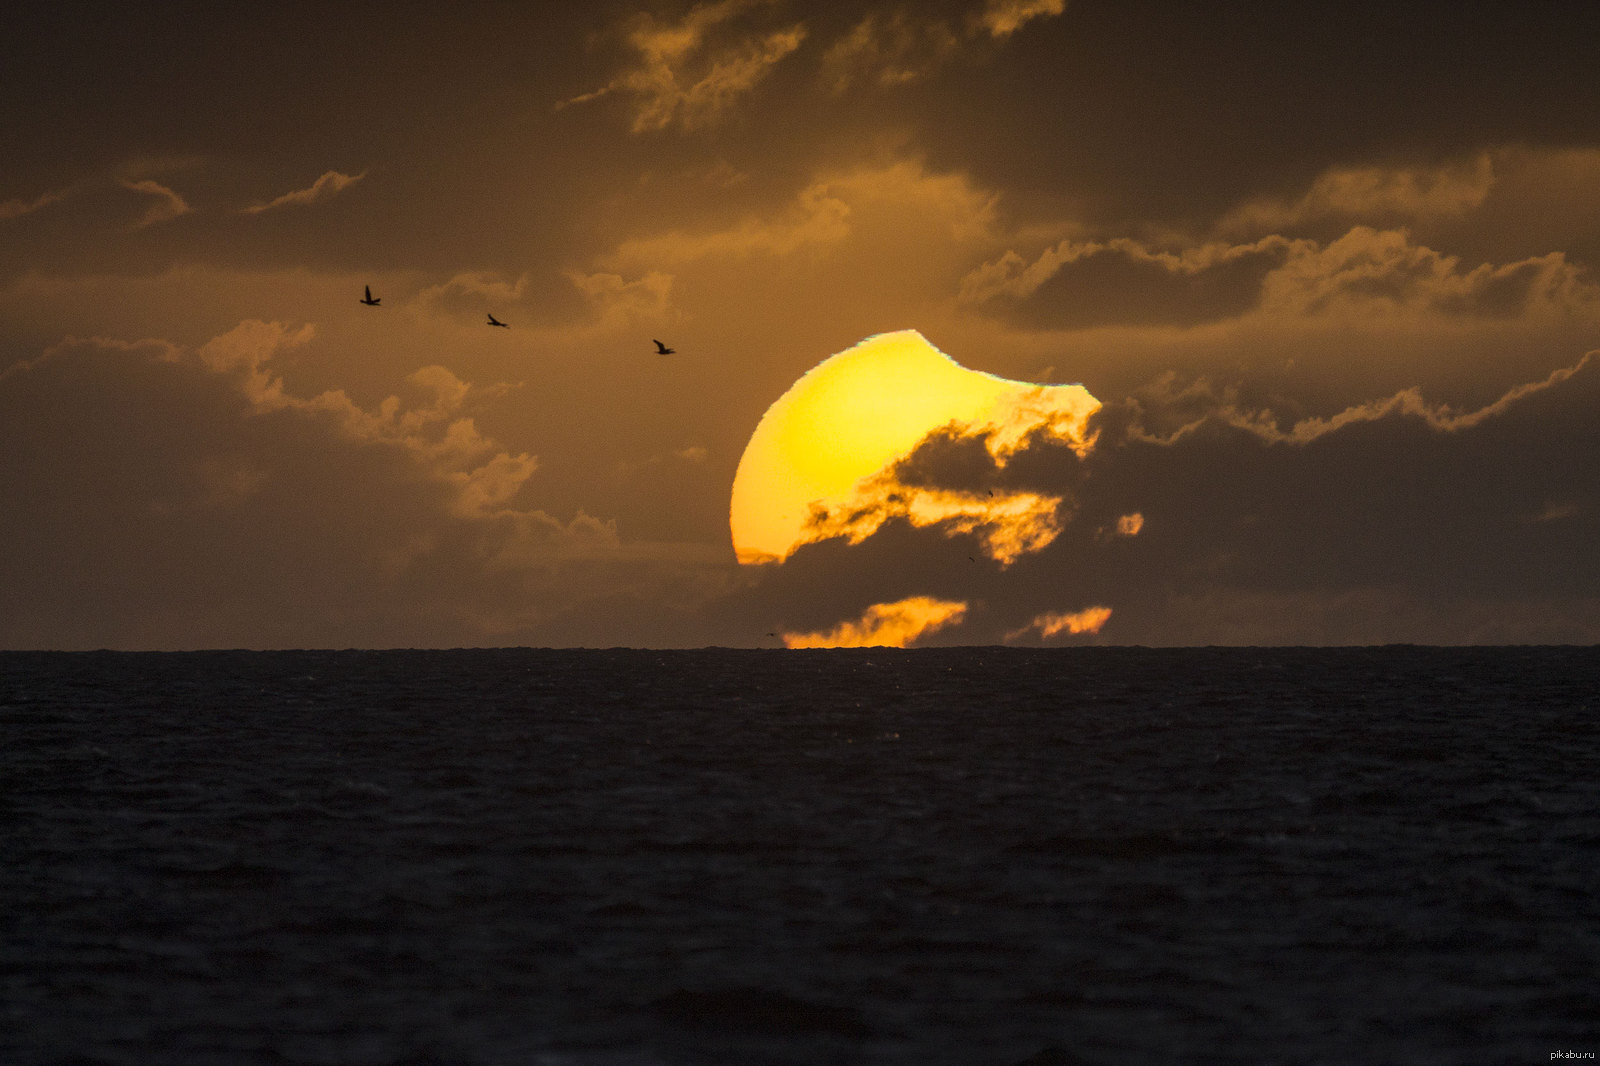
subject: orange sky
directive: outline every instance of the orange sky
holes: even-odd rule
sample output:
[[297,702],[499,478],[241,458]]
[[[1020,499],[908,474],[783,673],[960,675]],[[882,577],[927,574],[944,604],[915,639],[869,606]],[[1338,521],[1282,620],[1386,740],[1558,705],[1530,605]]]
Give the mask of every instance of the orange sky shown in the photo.
[[[428,6],[78,4],[0,15],[0,500],[0,648],[780,644],[784,635],[867,631],[907,601],[965,605],[903,639],[924,643],[1600,642],[1600,447],[1593,417],[1600,384],[1600,122],[1592,105],[1600,11],[1435,4],[1227,5],[979,0],[912,5],[721,0],[716,3]],[[1038,433],[1000,462],[984,426],[941,426],[875,475],[872,522],[817,535],[780,565],[739,566],[727,526],[734,472],[762,416],[809,368],[871,336],[913,328],[965,368],[1017,382],[1080,383],[1101,404],[1089,452]],[[966,506],[934,522],[880,504],[896,492],[926,500],[1049,500],[1049,538],[1001,560]],[[897,412],[895,390],[873,384],[861,409]]]

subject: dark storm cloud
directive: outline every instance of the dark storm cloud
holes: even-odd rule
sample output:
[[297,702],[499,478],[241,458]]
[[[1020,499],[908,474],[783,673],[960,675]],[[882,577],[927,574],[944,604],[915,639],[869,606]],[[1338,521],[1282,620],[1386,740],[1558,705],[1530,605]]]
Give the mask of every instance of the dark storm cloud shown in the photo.
[[[857,615],[868,605],[924,594],[971,605],[964,624],[928,638],[933,643],[996,643],[1045,614],[1112,608],[1099,639],[1116,643],[1420,641],[1424,642],[1589,641],[1600,639],[1600,565],[1591,549],[1600,533],[1600,433],[1591,414],[1600,403],[1600,354],[1510,392],[1489,407],[1458,413],[1408,393],[1325,418],[1286,422],[1272,411],[1243,408],[1227,397],[1176,389],[1189,409],[1170,415],[1158,395],[1109,406],[1098,419],[1101,442],[1087,457],[1040,439],[1001,469],[988,468],[982,442],[941,431],[898,468],[906,483],[962,489],[1032,490],[1061,497],[1062,531],[1046,548],[998,569],[967,535],[893,520],[857,546],[838,539],[808,546],[761,575],[761,585],[733,602],[739,615],[797,629],[819,630]],[[1182,427],[1165,435],[1151,432],[1153,420]]]

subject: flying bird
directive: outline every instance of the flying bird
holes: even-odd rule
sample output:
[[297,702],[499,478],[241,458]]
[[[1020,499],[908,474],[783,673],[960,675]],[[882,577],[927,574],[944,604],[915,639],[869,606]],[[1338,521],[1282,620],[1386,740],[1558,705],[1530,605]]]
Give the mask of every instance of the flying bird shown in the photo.
[[381,298],[374,298],[371,293],[370,286],[364,286],[365,296],[359,302],[365,305],[372,306],[378,306],[381,302]]
[[504,328],[510,328],[507,324],[498,320],[489,312],[487,324],[493,326]]
[[675,349],[669,347],[658,340],[652,340],[657,349],[657,354],[664,355],[675,354]]

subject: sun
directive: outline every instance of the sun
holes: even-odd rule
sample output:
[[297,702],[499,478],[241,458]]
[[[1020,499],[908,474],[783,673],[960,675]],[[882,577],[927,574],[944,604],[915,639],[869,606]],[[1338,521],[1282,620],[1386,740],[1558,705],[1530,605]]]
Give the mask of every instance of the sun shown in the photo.
[[[829,527],[816,517],[842,507],[864,514],[888,499],[904,500],[885,476],[929,434],[946,427],[983,436],[998,466],[1032,433],[1043,432],[1084,451],[1093,445],[1088,423],[1101,404],[1080,385],[1041,385],[1009,380],[963,367],[912,329],[873,336],[827,359],[801,377],[764,415],[744,451],[732,485],[729,527],[740,563],[780,562],[804,543],[844,533],[857,540],[874,529]],[[1037,544],[1039,537],[1014,536],[1017,522],[1038,521],[1058,502],[1032,493],[938,494],[910,502],[905,516],[920,525],[956,519],[964,533],[993,525],[1014,535],[991,537],[992,554],[1006,552],[1005,543]]]

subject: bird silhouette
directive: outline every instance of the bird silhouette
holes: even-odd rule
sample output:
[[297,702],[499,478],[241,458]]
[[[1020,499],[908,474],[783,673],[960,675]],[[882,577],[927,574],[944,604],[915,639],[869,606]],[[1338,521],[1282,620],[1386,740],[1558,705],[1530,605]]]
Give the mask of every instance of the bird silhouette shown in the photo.
[[498,320],[489,312],[487,324],[493,326],[504,328],[509,328],[508,324],[502,322]]
[[374,298],[371,293],[370,286],[364,286],[365,296],[359,302],[365,305],[372,306],[378,306],[381,302],[381,298]]
[[675,354],[675,349],[669,347],[658,340],[652,340],[657,349],[657,354],[664,355]]

